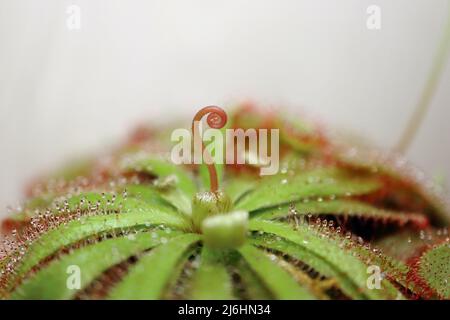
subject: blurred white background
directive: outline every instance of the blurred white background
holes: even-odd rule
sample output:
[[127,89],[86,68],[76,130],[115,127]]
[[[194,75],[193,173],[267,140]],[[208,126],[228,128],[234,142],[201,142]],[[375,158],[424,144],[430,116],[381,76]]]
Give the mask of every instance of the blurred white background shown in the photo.
[[[268,105],[285,105],[293,110],[301,110],[336,126],[354,130],[370,138],[383,147],[390,148],[397,142],[425,84],[449,12],[447,0],[313,0],[309,1],[291,0],[227,0],[159,0],[71,0],[0,0],[0,214],[4,214],[6,205],[14,205],[20,199],[23,186],[30,178],[81,153],[95,152],[96,148],[119,141],[138,123],[147,120],[159,123],[172,116],[189,119],[198,108],[208,104],[228,105],[250,98]],[[440,175],[450,179],[450,91],[450,64],[447,64],[425,120],[407,156],[431,175]],[[373,3],[381,8],[381,30],[367,30],[367,7]],[[67,26],[69,5],[77,5],[81,10],[81,30],[71,30]]]

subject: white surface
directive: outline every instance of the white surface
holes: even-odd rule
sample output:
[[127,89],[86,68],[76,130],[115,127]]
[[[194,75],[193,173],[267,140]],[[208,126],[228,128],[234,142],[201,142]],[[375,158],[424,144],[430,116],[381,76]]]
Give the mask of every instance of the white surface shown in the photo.
[[[47,0],[1,0],[0,9],[0,208],[17,202],[25,182],[36,174],[80,153],[94,151],[98,147],[121,139],[136,123],[146,119],[157,122],[174,115],[189,119],[195,110],[207,104],[223,105],[249,98],[269,104],[280,104],[320,117],[331,124],[356,130],[389,149],[397,140],[418,98],[429,70],[448,13],[446,0],[379,0],[375,1],[353,0],[214,1],[208,0],[179,1]],[[450,96],[450,67],[448,63],[428,115],[409,153],[410,158],[430,174],[441,173],[450,179],[450,129],[448,125]],[[382,12],[382,30],[372,32],[366,28],[366,8],[372,4],[380,5]],[[66,28],[66,9],[71,3],[81,7],[81,30],[71,31]]]

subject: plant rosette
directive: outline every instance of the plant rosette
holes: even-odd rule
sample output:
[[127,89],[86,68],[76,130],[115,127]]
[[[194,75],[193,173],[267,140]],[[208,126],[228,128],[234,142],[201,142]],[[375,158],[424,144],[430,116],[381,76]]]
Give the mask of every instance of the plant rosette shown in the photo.
[[23,206],[2,222],[4,235],[0,263],[0,296],[4,299],[416,299],[449,299],[450,254],[448,230],[449,216],[448,206],[426,180],[417,180],[417,171],[401,159],[366,148],[342,147],[346,143],[327,136],[323,129],[291,117],[287,120],[274,113],[262,112],[250,105],[239,107],[229,118],[227,128],[280,129],[280,169],[277,175],[259,176],[259,166],[246,164],[176,165],[168,159],[170,129],[140,128],[127,142],[108,155],[90,159],[35,182],[29,187],[28,198]]

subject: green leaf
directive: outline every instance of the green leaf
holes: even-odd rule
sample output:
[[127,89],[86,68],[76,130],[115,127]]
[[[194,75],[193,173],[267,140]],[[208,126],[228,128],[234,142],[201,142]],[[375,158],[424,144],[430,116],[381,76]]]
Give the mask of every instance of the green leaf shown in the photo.
[[187,250],[200,240],[200,236],[195,234],[186,234],[174,238],[170,240],[165,244],[160,246],[141,258],[131,269],[121,282],[115,286],[109,294],[109,299],[134,299],[138,300],[147,299],[159,299],[163,294],[165,288],[170,280],[173,269],[179,264],[181,259]]
[[197,189],[193,178],[182,167],[161,159],[151,158],[147,158],[137,159],[126,165],[124,169],[140,172],[144,172],[158,177],[158,181],[155,181],[155,186],[160,187],[161,196],[175,206],[182,212],[187,213],[191,213],[191,200]]
[[105,240],[76,250],[72,253],[53,261],[47,266],[35,273],[13,292],[11,298],[14,299],[47,299],[56,300],[73,298],[79,290],[69,288],[67,284],[68,279],[73,272],[69,268],[74,265],[80,272],[80,289],[82,290],[107,269],[125,260],[131,256],[136,255],[145,250],[160,244],[161,237],[171,237],[179,233],[167,235],[164,231],[154,231],[158,236],[157,238],[153,237],[151,232],[140,233],[122,237]]
[[[302,215],[306,215],[310,214],[315,215],[319,214],[332,215],[340,215],[360,217],[383,221],[390,222],[394,222],[403,225],[410,222],[419,225],[427,224],[428,220],[424,215],[416,213],[410,213],[378,208],[365,203],[353,200],[338,199],[325,201],[310,200],[306,202],[300,201],[294,203],[297,214]],[[289,214],[289,208],[290,204],[286,204],[275,208],[264,209],[256,212],[254,212],[254,217],[260,219],[274,219],[287,217]]]
[[7,218],[8,219],[15,222],[24,222],[28,220],[35,215],[37,211],[42,211],[47,208],[48,208],[53,204],[55,196],[51,194],[45,194],[26,200],[23,210],[19,212],[15,213]]
[[314,297],[308,291],[308,290],[302,287],[291,277],[289,273],[270,260],[268,256],[258,249],[251,245],[247,244],[240,248],[239,251],[254,272],[258,275],[260,279],[273,294],[278,299],[314,299]]
[[271,293],[260,280],[256,274],[252,271],[246,261],[241,257],[237,262],[235,266],[240,278],[243,287],[244,293],[244,299],[259,300],[267,300],[275,298]]
[[341,152],[335,155],[346,166],[350,166],[358,171],[375,172],[380,176],[384,176],[385,179],[390,179],[395,188],[390,189],[390,197],[395,199],[397,197],[403,199],[402,207],[406,204],[415,208],[419,208],[434,220],[434,224],[438,226],[448,226],[450,222],[449,207],[448,202],[440,189],[431,183],[417,178],[416,171],[412,166],[403,160],[378,152],[368,149],[352,149],[352,152]]
[[191,176],[190,176],[185,169],[184,171],[182,166],[178,166],[168,161],[162,159],[150,158],[142,158],[144,159],[136,160],[126,167],[139,172],[144,172],[156,175],[159,179],[164,178],[173,175],[177,177],[177,181],[175,182],[178,188],[182,190],[186,195],[191,196],[196,192],[196,187]]
[[[368,265],[374,265],[379,266],[386,278],[392,281],[398,285],[396,286],[401,286],[410,291],[417,293],[419,289],[417,285],[413,282],[409,281],[409,275],[412,269],[406,264],[376,247],[372,250],[369,250],[364,247],[360,245],[353,245],[351,251],[360,258],[360,260],[364,262]],[[396,298],[401,299],[404,298],[398,294]],[[392,289],[392,295],[394,292]]]
[[180,189],[169,189],[171,190],[166,190],[161,193],[162,197],[169,202],[174,206],[181,212],[187,215],[188,216],[191,214],[192,210],[191,205],[192,197],[190,197],[190,198],[183,193]]
[[35,242],[29,247],[16,272],[16,276],[22,276],[43,259],[57,251],[57,250],[90,236],[99,234],[103,232],[111,231],[123,228],[164,225],[171,228],[182,229],[186,227],[186,222],[181,216],[168,214],[167,213],[155,209],[141,212],[131,212],[124,214],[117,214],[90,216],[83,217],[79,220],[70,221],[66,226],[62,225],[45,233]]
[[218,300],[226,300],[233,299],[231,278],[226,268],[226,256],[223,251],[211,250],[207,248],[203,248],[201,256],[200,266],[194,275],[191,285],[191,288],[189,298],[201,300],[203,299]]
[[48,207],[54,199],[54,195],[48,194],[43,194],[43,195],[36,197],[30,199],[26,201],[25,208],[26,211],[31,211],[37,209],[42,209]]
[[247,195],[238,203],[237,208],[252,211],[297,201],[304,198],[321,197],[333,197],[365,194],[379,189],[379,184],[376,180],[370,179],[354,178],[350,179],[342,172],[334,168],[322,168],[294,176],[281,175],[263,180],[259,186]]
[[240,199],[248,192],[252,190],[258,184],[258,180],[250,177],[233,177],[233,178],[225,182],[224,190],[228,196],[232,199],[233,203],[237,204]]
[[412,258],[413,258],[422,252],[424,245],[431,244],[433,240],[423,239],[420,238],[420,233],[416,230],[412,228],[407,228],[409,229],[399,230],[398,232],[386,235],[375,241],[374,244],[377,248],[381,249],[385,254],[405,263]]
[[135,184],[137,185],[128,185],[122,189],[127,191],[129,197],[135,198],[148,204],[167,207],[177,211],[177,208],[169,201],[162,196],[160,191],[155,188],[155,187],[147,185],[141,185]]
[[292,149],[301,153],[308,153],[319,147],[319,137],[312,127],[306,123],[295,120],[290,119],[290,122],[278,120],[277,128],[284,128],[280,130],[280,143],[289,145]]
[[[123,212],[128,212],[134,210],[142,210],[146,208],[154,209],[156,207],[169,211],[175,212],[176,208],[167,201],[163,199],[157,190],[153,186],[137,185],[129,185],[119,189],[121,192],[109,192],[93,191],[83,192],[75,195],[61,196],[56,198],[50,197],[45,200],[38,198],[31,199],[29,203],[41,210],[48,208],[50,212],[56,215],[69,212],[75,212],[79,209],[84,212],[100,213]],[[27,206],[24,211],[12,217],[20,221],[22,221],[35,215],[35,211],[32,210]],[[125,189],[129,197],[121,196]],[[57,209],[65,209],[62,211]]]
[[86,158],[80,159],[73,161],[56,171],[51,177],[55,179],[62,179],[65,181],[71,181],[79,177],[88,176],[92,168],[93,163],[93,159]]
[[450,246],[448,243],[444,243],[433,248],[434,249],[429,250],[422,255],[419,262],[419,276],[426,281],[429,287],[431,287],[442,299],[450,299],[450,287],[449,283],[450,279]]
[[275,237],[268,235],[263,236],[258,236],[250,241],[251,243],[266,248],[272,249],[281,252],[301,261],[311,267],[321,275],[330,278],[336,279],[336,285],[348,296],[354,299],[365,299],[366,297],[360,293],[356,285],[339,270],[322,258],[304,247],[295,244],[295,243],[282,239],[276,239]]
[[324,260],[338,272],[352,281],[357,287],[360,292],[369,298],[374,299],[396,299],[402,297],[401,293],[385,278],[381,282],[382,290],[372,290],[367,287],[368,272],[367,265],[358,258],[358,252],[353,250],[351,245],[346,240],[336,236],[338,238],[326,238],[323,234],[316,232],[313,228],[302,225],[298,226],[296,230],[287,224],[272,221],[258,220],[250,220],[249,229],[263,232],[275,235],[290,241],[310,251]]
[[[56,204],[60,205],[66,200],[68,205],[67,207],[70,212],[75,212],[79,207],[82,211],[103,212],[108,212],[122,210],[126,212],[135,209],[141,209],[143,206],[146,207],[145,203],[134,198],[126,199],[120,195],[114,193],[84,192],[83,193],[65,198],[57,198],[51,206],[56,208]],[[60,214],[56,210],[52,210],[56,214]],[[98,209],[94,208],[98,205]]]

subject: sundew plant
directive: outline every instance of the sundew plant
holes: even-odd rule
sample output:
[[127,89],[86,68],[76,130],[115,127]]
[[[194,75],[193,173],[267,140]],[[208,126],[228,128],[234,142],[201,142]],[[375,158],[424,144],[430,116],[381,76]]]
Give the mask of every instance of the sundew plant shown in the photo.
[[450,299],[449,208],[433,183],[402,158],[368,147],[354,146],[319,127],[295,117],[284,117],[275,112],[263,111],[245,104],[228,116],[227,128],[280,129],[280,169],[276,175],[260,176],[258,165],[175,165],[170,159],[170,128],[142,127],[110,153],[96,156],[58,171],[30,185],[26,203],[3,221],[0,269],[0,297],[4,299]]

